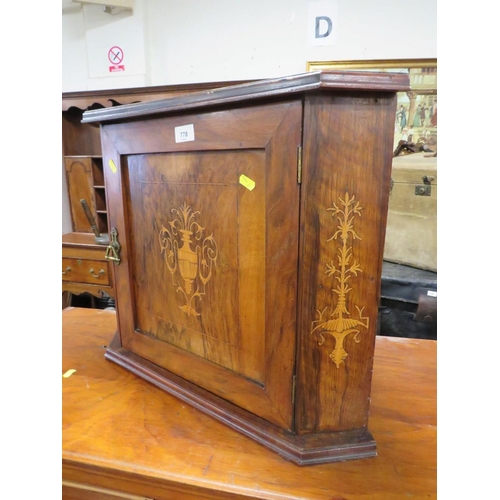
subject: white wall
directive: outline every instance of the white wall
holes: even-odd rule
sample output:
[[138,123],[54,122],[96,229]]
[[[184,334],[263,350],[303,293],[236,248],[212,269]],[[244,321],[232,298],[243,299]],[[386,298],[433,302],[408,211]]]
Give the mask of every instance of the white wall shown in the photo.
[[[297,0],[176,0],[136,0],[133,14],[108,15],[100,7],[93,5],[82,6],[69,0],[63,0],[62,27],[63,49],[62,57],[63,71],[62,91],[69,91],[199,82],[263,78],[299,73],[305,71],[307,61],[324,60],[437,58],[437,0],[420,0],[417,8],[409,9],[408,4],[399,0],[329,0],[332,4],[338,3],[337,42],[333,46],[314,47],[307,42],[308,6],[319,1]],[[131,50],[125,52],[125,71],[121,74],[111,74],[98,76],[89,74],[99,57],[105,60],[108,46],[113,45],[113,40],[119,45],[128,43]],[[141,49],[131,53],[138,45]],[[99,40],[103,43],[99,52]]]
[[[104,89],[277,77],[304,72],[308,61],[324,61],[431,58],[437,58],[437,0],[421,0],[416,8],[411,9],[402,0],[326,0],[326,5],[337,5],[336,41],[334,45],[313,46],[308,37],[309,9],[319,1],[297,0],[135,0],[133,13],[107,14],[97,5],[83,5],[67,0],[62,0],[62,92]],[[123,72],[109,72],[108,50],[115,45],[124,49]],[[68,203],[63,178],[63,232],[71,231]]]
[[[308,5],[312,3],[305,0],[245,1],[219,0],[207,8],[207,3],[199,0],[188,0],[178,4],[171,1],[152,0],[150,4],[151,47],[151,73],[153,81],[171,83],[276,77],[305,71],[307,61],[326,60],[378,59],[436,57],[436,0],[425,0],[420,3],[416,16],[407,16],[408,21],[402,23],[401,12],[403,4],[400,0],[338,0],[338,29],[336,46],[312,47],[307,42]],[[157,28],[159,18],[168,36]]]

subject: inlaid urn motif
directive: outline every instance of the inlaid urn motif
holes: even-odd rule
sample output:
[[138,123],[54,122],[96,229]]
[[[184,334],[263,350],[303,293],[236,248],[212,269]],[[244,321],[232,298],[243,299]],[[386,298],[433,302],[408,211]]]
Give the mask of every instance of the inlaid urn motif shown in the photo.
[[355,232],[353,224],[355,216],[360,216],[362,208],[358,202],[346,192],[344,198],[339,198],[339,207],[334,203],[332,208],[327,209],[331,212],[332,217],[336,217],[338,224],[335,232],[327,241],[340,241],[337,251],[337,260],[333,259],[327,264],[325,274],[334,278],[333,297],[338,299],[333,301],[329,318],[324,317],[329,307],[325,307],[322,311],[317,310],[318,319],[312,322],[311,333],[316,332],[320,335],[319,345],[323,345],[326,341],[325,334],[332,336],[335,340],[335,346],[329,356],[338,368],[348,355],[344,348],[344,340],[348,335],[353,334],[356,343],[360,342],[359,338],[360,328],[369,328],[369,318],[362,316],[364,307],[360,308],[356,305],[358,319],[350,318],[350,313],[347,308],[347,295],[352,289],[349,283],[352,277],[363,271],[358,263],[354,260],[352,254],[352,241],[357,239],[361,240],[360,236]]
[[181,294],[183,303],[180,307],[188,316],[199,316],[201,312],[201,300],[205,293],[205,289],[212,276],[212,271],[216,264],[218,249],[212,234],[205,237],[205,229],[195,220],[200,216],[200,211],[195,211],[185,203],[181,207],[171,209],[173,219],[167,223],[167,227],[163,226],[159,233],[159,241],[162,253],[167,267],[172,276],[172,284],[176,287],[176,291]]

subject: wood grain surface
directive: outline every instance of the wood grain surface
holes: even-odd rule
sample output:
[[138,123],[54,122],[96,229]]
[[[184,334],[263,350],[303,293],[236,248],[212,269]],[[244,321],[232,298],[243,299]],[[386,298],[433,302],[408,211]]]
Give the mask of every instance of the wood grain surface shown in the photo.
[[228,498],[347,500],[361,499],[388,500],[436,498],[436,341],[376,337],[371,400],[370,428],[378,444],[378,457],[304,467],[296,466],[255,442],[155,387],[114,363],[105,360],[104,353],[116,330],[116,314],[111,311],[68,308],[63,311],[63,374],[72,369],[77,371],[63,380],[63,419],[62,423],[63,499],[153,498],[157,500],[180,499]]
[[[284,429],[293,428],[293,378],[296,326],[296,298],[299,201],[296,160],[301,136],[302,101],[291,101],[231,110],[108,125],[102,132],[104,157],[113,159],[117,169],[105,169],[111,221],[118,231],[122,263],[114,268],[121,343],[126,349],[184,379]],[[201,249],[205,237],[213,237],[218,251],[212,278],[202,285],[198,274],[188,293],[183,276],[170,274],[166,261],[174,246],[163,253],[159,241],[163,228],[174,228],[177,235],[181,234],[181,206],[189,210],[190,229],[203,227],[203,233],[190,234],[191,241],[182,243],[172,236],[173,245]],[[196,142],[176,143],[174,129],[187,123],[195,124]],[[241,174],[255,181],[255,189],[249,190],[240,183]],[[203,255],[204,269],[210,266]]]
[[305,100],[303,178],[301,204],[300,308],[298,372],[297,377],[297,431],[303,433],[347,430],[366,427],[368,423],[372,362],[377,319],[382,261],[390,178],[392,132],[397,96],[390,94],[347,93],[315,95]]

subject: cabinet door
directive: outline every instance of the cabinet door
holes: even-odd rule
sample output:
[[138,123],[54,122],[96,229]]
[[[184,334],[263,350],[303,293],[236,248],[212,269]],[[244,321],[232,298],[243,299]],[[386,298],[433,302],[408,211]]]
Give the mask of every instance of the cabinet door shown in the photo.
[[296,332],[299,189],[297,182],[297,150],[301,140],[302,102],[297,100],[283,103],[102,126],[102,136],[111,226],[117,227],[122,262],[115,269],[119,329],[122,345],[128,350],[209,391],[286,429],[292,429],[292,393]]
[[80,200],[85,199],[91,208],[91,212],[95,214],[95,201],[93,189],[92,170],[92,161],[90,157],[65,157],[65,165],[72,219],[74,232],[92,232],[91,226],[86,217],[81,204]]

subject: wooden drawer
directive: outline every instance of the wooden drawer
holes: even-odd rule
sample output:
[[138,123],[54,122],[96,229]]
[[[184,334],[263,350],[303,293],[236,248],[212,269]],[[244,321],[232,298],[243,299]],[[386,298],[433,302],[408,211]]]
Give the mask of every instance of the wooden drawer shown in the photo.
[[109,270],[107,261],[93,260],[87,260],[68,258],[62,258],[62,280],[68,282],[87,283],[101,285],[110,285]]
[[62,496],[63,500],[153,500],[144,496],[140,496],[121,492],[113,490],[95,487],[88,485],[63,481],[62,490]]

